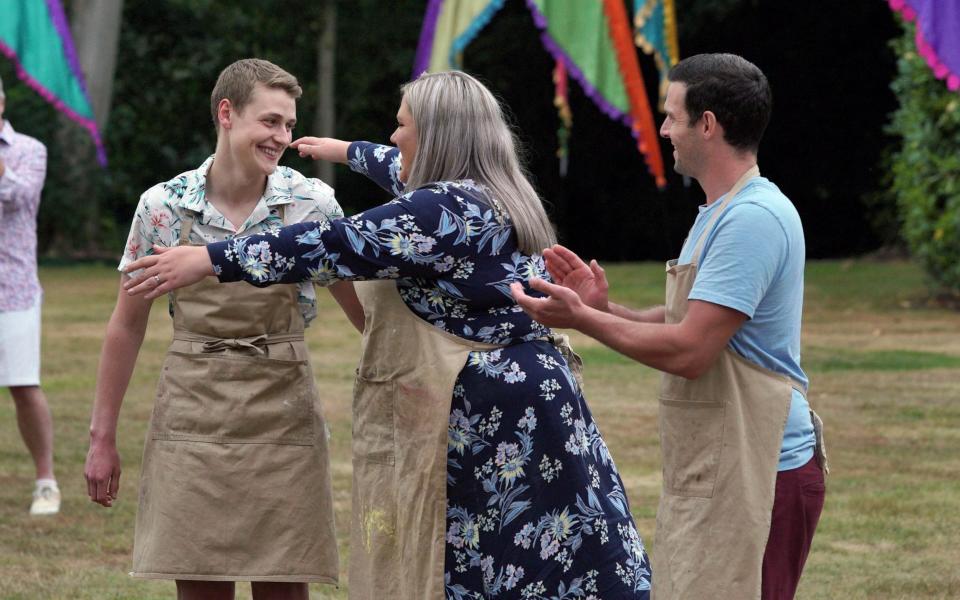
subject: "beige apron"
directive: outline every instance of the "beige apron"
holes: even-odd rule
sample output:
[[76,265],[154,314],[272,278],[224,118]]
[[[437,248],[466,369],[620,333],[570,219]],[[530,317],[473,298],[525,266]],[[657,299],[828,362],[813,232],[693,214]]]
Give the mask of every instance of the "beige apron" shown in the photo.
[[[799,382],[756,365],[727,347],[704,375],[692,380],[668,374],[662,376],[659,416],[663,469],[663,489],[657,513],[656,544],[652,555],[653,597],[657,600],[694,600],[717,598],[744,600],[760,597],[762,559],[770,529],[777,469],[793,389],[805,390]],[[685,316],[704,242],[718,217],[749,179],[759,175],[756,165],[741,177],[717,208],[697,243],[689,265],[677,265],[677,259],[667,262],[666,323],[679,323]]]
[[[163,366],[144,451],[134,548],[133,577],[194,580],[294,581],[336,583],[339,571],[325,426],[303,336],[304,324],[298,305],[297,285],[278,285],[260,289],[245,283],[220,284],[208,277],[200,283],[177,291],[174,296],[174,337]],[[188,213],[183,222],[180,244],[187,245],[195,214]]]
[[448,424],[455,382],[471,351],[495,350],[499,346],[469,341],[443,331],[417,317],[402,301],[394,281],[358,282],[355,287],[365,313],[364,348],[355,384],[353,412],[353,488],[349,582],[350,600],[444,600],[444,579]]

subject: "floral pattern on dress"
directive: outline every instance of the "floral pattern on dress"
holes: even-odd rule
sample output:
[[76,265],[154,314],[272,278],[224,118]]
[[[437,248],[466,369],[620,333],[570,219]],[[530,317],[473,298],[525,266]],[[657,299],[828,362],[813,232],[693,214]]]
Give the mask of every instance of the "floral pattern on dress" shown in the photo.
[[508,217],[500,213],[484,187],[472,181],[435,182],[407,193],[397,178],[400,157],[394,148],[356,141],[349,147],[350,166],[398,195],[394,200],[354,216],[321,224],[300,224],[269,234],[207,246],[223,281],[245,280],[255,285],[311,279],[323,284],[342,279],[393,279],[406,306],[427,323],[462,338],[503,346],[495,350],[470,352],[452,393],[448,430],[445,586],[447,600],[512,599],[614,600],[648,598],[651,576],[647,555],[632,518],[620,475],[567,362],[548,338],[551,331],[528,317],[513,301],[508,284],[547,276],[541,256],[520,253]]
[[[118,269],[122,271],[130,262],[153,253],[153,246],[178,246],[185,211],[198,213],[190,231],[190,244],[204,244],[231,239],[236,235],[246,235],[276,231],[282,226],[279,207],[284,205],[284,221],[288,223],[311,222],[316,226],[342,216],[343,212],[335,199],[333,189],[318,179],[305,177],[297,171],[281,165],[268,177],[264,192],[251,214],[239,229],[235,228],[206,197],[205,187],[207,174],[215,158],[211,156],[196,169],[181,174],[168,181],[153,186],[142,195],[136,209],[124,252]],[[301,312],[307,324],[316,316],[316,297],[314,287],[309,281],[299,285],[299,303]],[[264,255],[252,247],[246,247],[242,259],[251,271],[266,267],[266,263],[258,259]],[[271,264],[274,274],[279,265]],[[271,256],[271,263],[279,262]]]

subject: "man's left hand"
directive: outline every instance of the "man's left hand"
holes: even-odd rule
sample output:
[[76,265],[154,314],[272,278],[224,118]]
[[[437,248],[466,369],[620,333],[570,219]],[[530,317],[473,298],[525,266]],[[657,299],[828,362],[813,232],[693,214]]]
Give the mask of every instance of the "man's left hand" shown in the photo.
[[572,328],[576,329],[585,312],[591,309],[584,304],[576,292],[565,287],[553,284],[538,278],[531,278],[529,282],[530,287],[547,295],[545,298],[538,298],[527,295],[519,282],[511,283],[511,291],[514,298],[520,307],[535,320],[548,327],[567,328]]

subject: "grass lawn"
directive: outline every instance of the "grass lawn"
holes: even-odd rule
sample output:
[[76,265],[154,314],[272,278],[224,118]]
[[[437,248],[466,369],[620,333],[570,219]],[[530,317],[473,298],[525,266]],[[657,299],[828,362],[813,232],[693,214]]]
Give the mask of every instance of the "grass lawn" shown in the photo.
[[[804,334],[804,364],[812,381],[810,400],[826,422],[831,468],[825,509],[798,594],[799,599],[960,598],[960,314],[926,305],[923,276],[913,264],[828,261],[808,264]],[[33,477],[32,465],[17,433],[13,405],[5,391],[0,392],[0,575],[0,598],[130,599],[175,597],[172,583],[129,579],[140,457],[157,375],[171,331],[165,300],[158,300],[122,412],[118,438],[124,468],[119,502],[110,510],[88,502],[82,473],[97,362],[105,326],[114,303],[118,274],[106,266],[47,267],[40,271],[45,291],[43,342],[43,381],[55,418],[57,472],[64,495],[63,512],[56,518],[30,518],[27,513]],[[574,346],[585,359],[586,395],[623,476],[640,532],[653,553],[655,514],[660,482],[656,411],[657,374],[581,336],[574,336]],[[347,537],[350,506],[350,398],[359,339],[325,293],[320,300],[320,318],[307,333],[332,435],[332,470],[343,575],[340,589],[312,585],[311,598],[346,598]],[[662,302],[663,269],[659,264],[621,264],[607,267],[614,299],[634,306]],[[237,597],[249,599],[249,586],[240,584]]]

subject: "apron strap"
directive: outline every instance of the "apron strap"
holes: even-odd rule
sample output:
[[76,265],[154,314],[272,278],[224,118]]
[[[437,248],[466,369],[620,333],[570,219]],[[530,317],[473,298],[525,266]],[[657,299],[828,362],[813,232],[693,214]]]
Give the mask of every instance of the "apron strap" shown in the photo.
[[181,228],[179,240],[179,245],[184,246],[189,245],[189,238],[195,218],[200,214],[190,209],[185,209],[181,221]]
[[[191,209],[185,209],[180,223],[182,223],[179,240],[179,245],[185,246],[189,244],[189,236],[192,230],[193,225],[195,221],[200,215],[200,213]],[[286,213],[286,203],[277,205],[278,215],[281,222],[281,226],[286,225],[285,219]]]
[[288,342],[304,341],[304,332],[294,333],[266,334],[240,338],[219,338],[201,335],[182,330],[175,330],[173,340],[203,343],[201,353],[223,352],[229,349],[247,351],[260,355],[264,355],[264,347],[273,344]]
[[569,336],[566,334],[552,332],[543,339],[555,346],[567,362],[571,372],[577,384],[582,391],[583,388],[583,381],[582,372],[583,362],[581,357],[572,349]]
[[697,243],[691,256],[691,264],[698,265],[701,252],[707,236],[710,232],[721,214],[749,180],[760,175],[758,166],[754,165],[741,176],[726,195],[721,203],[714,211],[714,213],[698,239]]

